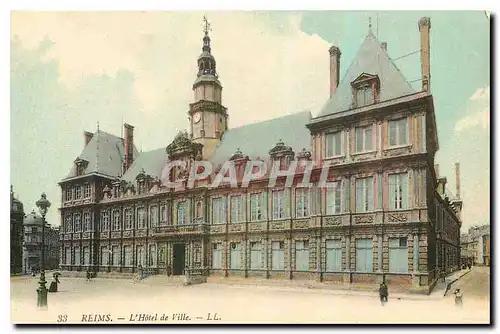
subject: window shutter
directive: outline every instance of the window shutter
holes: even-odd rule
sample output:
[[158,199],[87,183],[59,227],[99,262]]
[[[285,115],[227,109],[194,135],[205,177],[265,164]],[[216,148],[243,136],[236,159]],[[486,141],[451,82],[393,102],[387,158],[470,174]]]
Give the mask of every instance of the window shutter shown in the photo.
[[356,204],[356,211],[358,212],[362,212],[363,210],[363,200],[364,202],[363,193],[363,188],[362,181],[361,179],[357,179],[356,182],[356,196],[355,200]]
[[401,174],[400,180],[401,184],[401,188],[402,192],[401,197],[402,195],[402,203],[401,207],[404,209],[408,208],[408,191],[409,177],[409,173],[404,173],[406,174]]
[[373,210],[374,206],[373,200],[374,200],[373,196],[374,186],[373,177],[371,177],[366,179],[366,189],[368,196],[367,195],[368,201],[368,210],[371,211]]
[[341,131],[340,134],[340,150],[339,154],[342,155],[343,155],[346,150],[345,149],[345,141],[346,133],[345,131]]
[[268,198],[268,192],[266,188],[261,194],[262,201],[261,204],[262,219],[265,220],[267,220],[267,216]]
[[292,217],[291,212],[290,201],[292,197],[292,188],[285,188],[284,193],[284,200],[285,202],[283,208],[284,206],[284,217],[288,218]]

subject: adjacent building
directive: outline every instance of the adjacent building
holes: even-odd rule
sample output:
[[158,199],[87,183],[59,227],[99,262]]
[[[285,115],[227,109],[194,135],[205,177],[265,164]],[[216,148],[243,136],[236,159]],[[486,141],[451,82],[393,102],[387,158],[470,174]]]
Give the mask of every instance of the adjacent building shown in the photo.
[[461,235],[461,255],[463,263],[469,263],[473,265],[483,265],[490,266],[490,225],[488,224],[486,225],[478,226],[474,226],[469,228],[468,232]]
[[[236,128],[228,126],[229,110],[222,104],[222,87],[206,29],[193,87],[194,100],[189,106],[189,132],[181,132],[165,147],[139,154],[134,144],[134,127],[125,123],[123,138],[101,131],[84,133],[84,150],[74,161],[70,172],[59,184],[62,190],[61,220],[61,268],[65,270],[130,273],[136,271],[138,265],[150,266],[160,275],[171,269],[174,275],[183,274],[186,267],[207,269],[210,275],[314,280],[349,283],[377,283],[383,280],[411,290],[429,292],[440,274],[458,269],[460,259],[460,199],[446,197],[445,184],[434,167],[434,155],[439,150],[431,83],[430,58],[430,18],[424,17],[419,21],[421,60],[421,88],[414,90],[390,57],[387,44],[378,40],[370,28],[356,56],[340,81],[341,51],[337,46],[330,47],[330,97],[316,118],[306,111]],[[234,162],[238,188],[225,183],[217,187],[210,187],[214,174],[190,184],[185,177],[197,161],[209,161],[215,172],[223,171],[226,160]],[[246,169],[257,159],[269,167],[264,176],[243,188],[242,181]],[[268,186],[271,166],[277,161],[280,171],[296,167],[294,182],[290,186],[280,177],[274,186]],[[180,160],[188,167],[174,169],[162,176],[165,164]],[[302,180],[309,170],[312,187],[303,187]],[[322,186],[321,173],[328,165],[327,187]],[[180,182],[176,188],[165,187],[165,180]]]
[[23,228],[24,210],[23,203],[16,199],[13,191],[13,187],[11,185],[10,202],[10,269],[10,274],[18,274],[22,272],[22,261],[23,239]]
[[[22,261],[22,271],[25,273],[30,273],[34,270],[41,270],[42,246],[42,229],[43,221],[41,217],[33,211],[24,218],[24,245]],[[44,238],[43,242],[44,246],[44,270],[55,269],[59,267],[59,255],[60,251],[59,246],[59,228],[46,223],[43,233],[44,233]]]

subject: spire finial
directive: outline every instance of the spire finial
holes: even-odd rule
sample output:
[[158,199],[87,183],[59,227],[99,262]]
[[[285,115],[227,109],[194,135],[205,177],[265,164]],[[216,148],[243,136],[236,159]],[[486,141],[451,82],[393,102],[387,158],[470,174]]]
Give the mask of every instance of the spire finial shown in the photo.
[[208,21],[206,16],[205,14],[203,18],[204,26],[204,31],[205,35],[208,35],[208,32],[211,31],[211,25]]
[[370,18],[369,16],[369,30],[371,33],[372,29],[371,16]]

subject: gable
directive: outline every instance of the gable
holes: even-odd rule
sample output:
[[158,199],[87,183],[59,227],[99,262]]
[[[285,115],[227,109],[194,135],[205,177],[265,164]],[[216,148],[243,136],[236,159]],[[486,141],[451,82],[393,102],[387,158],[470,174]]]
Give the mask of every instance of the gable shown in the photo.
[[351,109],[352,97],[352,84],[369,78],[378,77],[380,88],[378,102],[383,102],[415,93],[415,91],[391,59],[385,50],[381,47],[380,43],[370,31],[360,47],[356,56],[349,66],[336,91],[328,100],[320,111],[317,117],[325,116],[349,110]]

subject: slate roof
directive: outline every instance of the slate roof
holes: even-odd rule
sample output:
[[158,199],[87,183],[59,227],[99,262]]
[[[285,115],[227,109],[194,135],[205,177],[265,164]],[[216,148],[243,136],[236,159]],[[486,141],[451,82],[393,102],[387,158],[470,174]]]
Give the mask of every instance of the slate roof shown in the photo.
[[144,169],[146,175],[161,178],[162,172],[168,161],[168,155],[166,152],[165,148],[161,148],[150,151],[144,152],[137,156],[137,157],[124,175],[123,174],[122,180],[129,182],[134,182],[138,174]]
[[380,82],[380,102],[386,101],[415,93],[415,91],[391,59],[385,50],[383,50],[379,41],[370,30],[353,61],[346,72],[335,92],[326,103],[318,115],[318,117],[334,114],[343,111],[351,109],[350,105],[352,101],[352,97],[351,82],[364,73],[378,75]]
[[311,138],[310,133],[305,125],[309,123],[312,117],[310,111],[305,111],[265,121],[230,129],[225,132],[221,141],[209,159],[216,166],[223,163],[227,160],[239,149],[243,155],[253,159],[259,157],[265,160],[269,159],[269,150],[273,148],[280,139],[285,145],[290,147],[294,150],[295,154],[299,153],[302,149],[311,150]]
[[[121,138],[105,132],[98,130],[87,145],[79,156],[79,158],[88,161],[88,164],[83,174],[98,173],[114,177],[121,175],[122,169],[124,146],[124,140]],[[74,162],[67,178],[69,178],[77,176]],[[134,157],[138,157],[138,150],[134,145]]]

